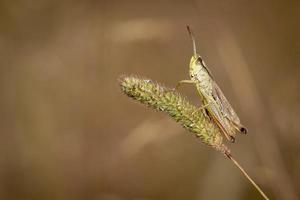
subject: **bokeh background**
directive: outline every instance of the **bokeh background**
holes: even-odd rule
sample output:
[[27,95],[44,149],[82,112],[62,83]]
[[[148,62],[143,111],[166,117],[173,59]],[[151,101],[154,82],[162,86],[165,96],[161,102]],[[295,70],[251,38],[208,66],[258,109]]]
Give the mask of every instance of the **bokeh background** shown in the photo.
[[[195,33],[199,51],[212,72],[219,85],[249,130],[249,135],[238,135],[235,144],[228,144],[234,156],[272,199],[294,200],[299,198],[300,192],[300,134],[300,82],[299,1],[276,1],[245,0],[143,1],[139,0],[125,1],[108,0],[104,1],[88,0],[84,1],[58,0],[22,1],[0,0],[0,79],[1,94],[0,103],[0,199],[7,200],[88,200],[121,200],[244,199],[262,199],[232,163],[220,154],[202,143],[162,113],[151,110],[129,99],[120,92],[117,80],[121,74],[132,74],[153,79],[173,88],[179,80],[188,79],[188,65],[193,49],[185,27],[188,23]],[[180,91],[196,105],[201,105],[194,87],[184,86]]]

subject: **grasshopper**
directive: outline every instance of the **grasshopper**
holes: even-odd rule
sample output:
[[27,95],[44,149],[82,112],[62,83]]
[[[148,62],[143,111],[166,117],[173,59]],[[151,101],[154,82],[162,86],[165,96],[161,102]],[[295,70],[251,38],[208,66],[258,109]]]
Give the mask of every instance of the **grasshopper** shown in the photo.
[[178,89],[181,84],[193,84],[196,86],[198,93],[201,96],[202,106],[198,109],[204,111],[204,114],[214,121],[218,126],[222,132],[229,141],[234,142],[235,138],[236,131],[245,134],[247,133],[247,129],[240,123],[240,120],[236,113],[232,107],[215,81],[211,73],[204,62],[201,56],[197,54],[196,47],[196,43],[191,29],[187,26],[188,31],[193,45],[193,55],[190,61],[189,70],[190,80],[182,80],[177,83],[176,89]]

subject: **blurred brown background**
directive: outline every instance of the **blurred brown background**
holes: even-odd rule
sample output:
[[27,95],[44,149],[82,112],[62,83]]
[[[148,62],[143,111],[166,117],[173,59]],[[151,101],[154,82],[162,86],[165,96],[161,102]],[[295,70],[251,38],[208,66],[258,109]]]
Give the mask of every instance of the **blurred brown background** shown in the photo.
[[[219,1],[215,0],[175,1],[98,1],[94,0],[80,1],[60,0],[20,1],[2,0],[0,4],[0,73],[1,89],[0,108],[1,112],[0,131],[0,199],[11,200],[66,200],[126,200],[237,199],[262,199],[233,164],[217,152],[206,146],[162,113],[156,112],[134,102],[121,94],[117,81],[120,74],[134,74],[152,79],[173,88],[179,80],[188,78],[188,64],[193,49],[185,27],[188,23],[194,30],[199,50],[223,91],[249,130],[246,136],[238,135],[236,143],[230,145],[233,154],[250,174],[272,199],[298,199],[300,192],[300,161],[299,157],[300,133],[300,82],[299,1],[255,1],[237,0]],[[180,91],[195,104],[201,105],[193,87],[185,86]]]

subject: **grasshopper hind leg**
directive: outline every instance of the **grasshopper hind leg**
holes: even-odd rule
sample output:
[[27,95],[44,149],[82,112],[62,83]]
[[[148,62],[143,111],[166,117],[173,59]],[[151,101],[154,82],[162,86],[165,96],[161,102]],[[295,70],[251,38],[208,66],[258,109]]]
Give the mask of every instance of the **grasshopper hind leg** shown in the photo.
[[230,136],[230,142],[234,143],[235,141],[235,137],[234,136]]
[[232,143],[236,142],[235,141],[235,139],[234,134],[231,134],[227,131],[226,130],[222,124],[217,120],[208,112],[209,115],[212,120],[213,118],[213,120],[220,129],[222,133],[223,133],[227,140],[231,142]]
[[223,131],[224,135],[225,135],[226,139],[232,143],[235,143],[235,137],[233,135],[229,135],[229,134]]

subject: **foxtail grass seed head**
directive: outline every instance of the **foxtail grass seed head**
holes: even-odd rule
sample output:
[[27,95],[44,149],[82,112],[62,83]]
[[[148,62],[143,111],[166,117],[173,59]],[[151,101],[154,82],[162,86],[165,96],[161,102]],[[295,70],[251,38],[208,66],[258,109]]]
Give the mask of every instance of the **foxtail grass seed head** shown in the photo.
[[191,104],[184,98],[178,93],[159,84],[155,83],[150,80],[146,79],[142,79],[132,76],[122,76],[119,80],[120,82],[121,90],[128,96],[154,109],[162,111],[166,113],[177,122],[178,122],[186,129],[190,132],[195,134],[203,143],[212,147],[226,155],[230,155],[229,150],[222,142],[222,136],[219,130],[214,123],[209,120],[200,110]]
[[190,132],[195,134],[205,144],[211,146],[222,153],[229,158],[257,190],[263,197],[267,200],[269,199],[261,189],[252,179],[241,166],[232,156],[229,150],[222,142],[222,136],[219,128],[211,121],[197,108],[191,104],[178,93],[171,89],[169,89],[157,83],[153,83],[151,80],[145,79],[141,79],[134,76],[122,76],[119,80],[120,85],[123,92],[128,96],[148,106],[161,111],[165,112],[172,118],[179,123],[186,129]]

